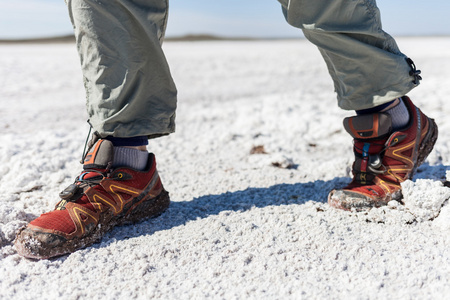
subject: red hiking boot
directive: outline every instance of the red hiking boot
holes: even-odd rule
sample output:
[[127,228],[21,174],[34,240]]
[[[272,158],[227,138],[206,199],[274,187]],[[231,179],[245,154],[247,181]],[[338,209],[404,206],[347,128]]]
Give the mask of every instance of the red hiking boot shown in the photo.
[[353,164],[353,181],[343,189],[331,191],[328,197],[329,205],[340,209],[349,210],[353,208],[360,210],[366,208],[383,206],[392,200],[400,200],[402,196],[400,183],[412,178],[416,170],[423,162],[431,151],[436,141],[438,134],[438,130],[434,120],[427,117],[406,96],[402,98],[410,114],[410,120],[408,124],[403,130],[392,132],[390,115],[383,113],[377,113],[352,117],[344,119],[344,126],[347,131],[354,139],[354,146],[355,160]]
[[61,200],[56,206],[55,210],[41,215],[19,231],[15,241],[15,246],[19,254],[27,258],[43,259],[62,255],[90,245],[100,239],[104,234],[115,226],[139,221],[145,218],[159,215],[168,207],[170,202],[168,194],[164,189],[157,171],[154,154],[149,154],[147,166],[143,172],[127,168],[110,169],[113,158],[113,146],[111,142],[106,140],[99,140],[94,146],[93,151],[87,154],[84,163],[84,170],[69,187],[60,193]]

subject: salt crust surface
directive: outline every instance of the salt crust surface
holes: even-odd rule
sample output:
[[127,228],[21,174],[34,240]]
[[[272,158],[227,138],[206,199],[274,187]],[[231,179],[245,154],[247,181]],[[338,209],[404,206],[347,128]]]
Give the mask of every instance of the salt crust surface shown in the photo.
[[[53,208],[60,190],[71,182],[80,169],[78,162],[88,129],[84,107],[84,94],[78,58],[73,45],[22,45],[0,46],[0,180],[0,299],[147,299],[154,297],[166,299],[293,299],[306,298],[371,299],[404,298],[427,299],[441,298],[450,292],[450,219],[449,190],[439,182],[449,176],[449,105],[450,84],[445,84],[445,70],[450,69],[450,40],[446,38],[402,38],[397,42],[422,70],[425,81],[409,95],[423,111],[437,120],[441,135],[433,152],[419,169],[415,180],[403,183],[404,204],[393,201],[386,207],[363,212],[343,212],[329,207],[325,200],[330,189],[348,184],[352,157],[350,137],[342,130],[341,119],[350,114],[336,108],[332,85],[323,62],[316,49],[305,41],[279,41],[166,43],[164,47],[179,90],[177,133],[151,142],[149,149],[156,154],[162,179],[171,196],[172,204],[163,216],[131,226],[118,227],[93,246],[56,259],[37,261],[27,260],[17,255],[12,243],[18,229],[37,216]],[[265,153],[249,154],[255,146],[263,146]]]

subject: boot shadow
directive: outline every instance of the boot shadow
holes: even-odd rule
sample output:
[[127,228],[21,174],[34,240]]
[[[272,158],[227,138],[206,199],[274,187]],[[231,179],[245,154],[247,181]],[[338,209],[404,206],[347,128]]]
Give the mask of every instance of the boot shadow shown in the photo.
[[[114,241],[125,239],[132,238],[144,235],[151,235],[156,232],[173,228],[184,225],[188,222],[213,216],[225,211],[244,212],[254,208],[262,208],[270,206],[295,205],[301,205],[309,201],[320,203],[326,203],[328,194],[332,189],[345,186],[350,180],[350,178],[344,177],[338,177],[328,181],[318,180],[312,182],[289,184],[280,184],[265,188],[248,188],[244,190],[223,193],[216,195],[207,195],[194,198],[189,201],[179,201],[172,199],[170,206],[162,215],[133,225],[117,227],[105,235],[101,244],[103,247]],[[110,243],[107,239],[113,239]],[[93,246],[101,246],[97,244]]]

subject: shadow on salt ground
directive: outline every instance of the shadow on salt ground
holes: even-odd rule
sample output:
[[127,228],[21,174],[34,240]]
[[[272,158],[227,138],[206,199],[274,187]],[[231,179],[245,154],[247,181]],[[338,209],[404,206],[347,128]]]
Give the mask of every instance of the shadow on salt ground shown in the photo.
[[313,182],[290,184],[280,184],[265,188],[250,188],[240,191],[228,192],[217,195],[207,195],[192,199],[191,201],[177,202],[172,202],[167,214],[167,218],[173,220],[177,220],[176,223],[169,221],[170,227],[181,225],[193,220],[200,218],[205,218],[211,215],[216,215],[223,211],[235,211],[244,212],[254,207],[261,208],[269,206],[274,206],[298,204],[302,204],[308,201],[312,201],[320,203],[326,203],[328,193],[337,186],[342,186],[349,182],[349,178],[336,178],[329,181],[318,180]]
[[446,175],[447,171],[450,171],[450,166],[441,164],[432,166],[430,166],[428,162],[423,164],[418,168],[416,173],[414,177],[414,181],[418,179],[425,179],[440,180],[442,181],[446,179]]
[[156,232],[173,228],[183,225],[191,221],[206,218],[209,216],[216,215],[224,211],[229,211],[244,212],[253,208],[261,208],[270,206],[293,205],[300,205],[309,201],[313,201],[319,203],[326,203],[328,194],[332,189],[345,186],[351,179],[347,177],[338,177],[328,181],[318,180],[313,182],[290,184],[280,184],[265,188],[248,188],[244,190],[224,193],[217,195],[207,195],[195,198],[189,201],[172,201],[168,210],[160,216],[156,218],[141,222],[135,225],[117,227],[105,235],[101,244],[96,244],[92,247],[104,247],[118,240],[122,240],[147,235],[151,235]]

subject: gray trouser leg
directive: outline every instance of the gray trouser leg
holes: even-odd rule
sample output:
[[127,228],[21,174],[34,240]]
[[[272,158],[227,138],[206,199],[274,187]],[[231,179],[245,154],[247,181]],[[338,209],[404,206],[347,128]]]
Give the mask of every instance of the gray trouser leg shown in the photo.
[[330,74],[333,80],[338,99],[338,103],[341,108],[351,110],[367,109],[390,101],[404,95],[417,85],[419,81],[409,74],[412,69],[406,59],[405,55],[401,53],[394,39],[382,30],[379,11],[374,0],[279,0],[283,7],[284,14],[288,23],[303,30],[305,37],[318,47],[326,63]]
[[103,137],[110,135],[117,137],[129,137],[146,135],[152,137],[169,134],[175,130],[176,90],[161,45],[167,21],[168,0],[66,0],[74,28],[84,79],[87,96],[87,109],[93,129]]

